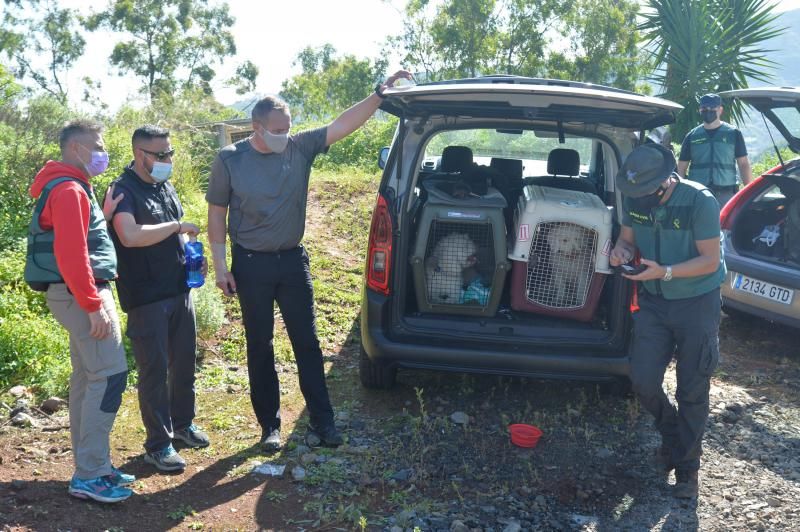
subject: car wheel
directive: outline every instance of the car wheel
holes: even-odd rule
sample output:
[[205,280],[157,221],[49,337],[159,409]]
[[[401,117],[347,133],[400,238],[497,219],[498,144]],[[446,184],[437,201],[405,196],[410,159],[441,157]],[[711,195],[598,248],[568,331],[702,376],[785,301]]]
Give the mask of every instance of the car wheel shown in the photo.
[[359,374],[362,385],[367,388],[378,389],[389,389],[393,387],[395,383],[397,368],[393,366],[389,366],[371,360],[362,346],[360,348],[360,357]]

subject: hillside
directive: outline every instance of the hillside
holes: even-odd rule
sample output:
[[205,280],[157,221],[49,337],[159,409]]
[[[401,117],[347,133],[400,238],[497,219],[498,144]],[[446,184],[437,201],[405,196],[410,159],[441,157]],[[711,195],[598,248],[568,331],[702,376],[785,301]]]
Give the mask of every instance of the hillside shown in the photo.
[[[784,12],[779,19],[779,24],[786,28],[785,33],[764,43],[764,49],[773,50],[771,56],[777,65],[773,79],[769,82],[753,81],[750,86],[754,87],[771,85],[784,86],[800,86],[800,69],[797,68],[800,63],[800,49],[797,45],[800,40],[800,9]],[[772,144],[769,136],[765,129],[763,121],[759,114],[751,114],[746,121],[740,127],[745,137],[752,160],[756,159],[767,150],[772,153]],[[775,139],[781,146],[786,144],[778,132],[773,129]]]

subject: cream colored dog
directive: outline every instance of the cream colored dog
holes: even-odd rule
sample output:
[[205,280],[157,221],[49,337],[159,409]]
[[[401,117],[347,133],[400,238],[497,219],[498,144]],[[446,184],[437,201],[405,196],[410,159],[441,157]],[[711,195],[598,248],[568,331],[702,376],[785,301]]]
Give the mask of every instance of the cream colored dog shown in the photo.
[[436,245],[432,253],[425,261],[425,271],[427,292],[430,303],[460,304],[464,282],[463,272],[476,264],[477,246],[467,234],[461,233],[450,233],[442,238]]
[[551,268],[551,277],[555,288],[557,305],[564,307],[579,307],[584,305],[593,268],[588,267],[592,261],[591,242],[586,238],[585,231],[581,227],[568,223],[559,223],[547,233],[547,242],[550,249],[549,261]]

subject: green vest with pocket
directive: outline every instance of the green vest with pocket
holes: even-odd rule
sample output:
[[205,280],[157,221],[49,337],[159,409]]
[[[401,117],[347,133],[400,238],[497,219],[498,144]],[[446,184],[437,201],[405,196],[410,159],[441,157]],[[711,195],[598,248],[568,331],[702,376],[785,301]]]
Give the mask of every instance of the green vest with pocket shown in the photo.
[[703,185],[720,187],[735,186],[737,182],[737,172],[735,160],[736,129],[723,122],[713,135],[709,135],[707,131],[702,125],[695,128],[688,134],[691,147],[691,163],[687,178]]
[[35,206],[27,237],[27,253],[24,274],[24,279],[33,290],[45,291],[50,283],[63,283],[64,281],[58,269],[54,251],[54,230],[42,230],[39,219],[52,189],[59,184],[71,180],[80,184],[89,198],[91,207],[87,240],[90,262],[94,278],[98,280],[111,280],[116,278],[117,263],[115,250],[107,229],[107,225],[102,211],[88,185],[80,180],[69,177],[60,177],[49,182],[43,189]]
[[[690,181],[680,181],[665,204],[649,210],[638,210],[628,197],[624,203],[622,224],[633,229],[636,244],[642,256],[663,265],[672,265],[684,262],[699,256],[695,241],[721,237],[718,205],[710,191],[701,185]],[[652,280],[641,282],[649,294],[657,295],[669,300],[682,299],[701,295],[719,287],[726,275],[724,256],[721,248],[718,268],[712,273],[691,277],[674,278],[670,281]]]

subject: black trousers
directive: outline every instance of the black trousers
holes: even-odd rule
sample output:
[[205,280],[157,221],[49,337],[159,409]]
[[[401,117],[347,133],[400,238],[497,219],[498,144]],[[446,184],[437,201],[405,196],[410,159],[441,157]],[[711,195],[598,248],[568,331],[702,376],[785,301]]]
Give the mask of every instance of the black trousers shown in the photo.
[[127,335],[131,340],[138,371],[138,395],[141,414],[147,436],[144,445],[147,452],[161,451],[168,446],[175,431],[184,429],[192,424],[195,414],[196,321],[192,298],[188,292],[128,310]]
[[[710,378],[719,361],[718,335],[721,309],[720,290],[717,288],[703,295],[679,300],[669,300],[650,294],[642,289],[639,293],[639,311],[634,314],[634,337],[631,349],[631,379],[633,388],[642,404],[655,418],[655,424],[662,437],[663,445],[670,449],[672,461],[678,470],[695,471],[700,467],[701,446],[709,411]],[[676,360],[677,389],[676,394],[677,407],[666,395],[662,386],[665,370],[674,356]]]
[[334,424],[333,413],[325,380],[322,356],[316,329],[313,296],[313,288],[308,256],[303,246],[280,252],[255,252],[234,244],[232,254],[232,270],[236,283],[245,328],[251,401],[259,423],[266,432],[280,428],[280,399],[279,382],[274,363],[273,335],[274,331],[274,301],[278,304],[292,345],[298,369],[300,387],[309,411],[311,424],[318,428]]

